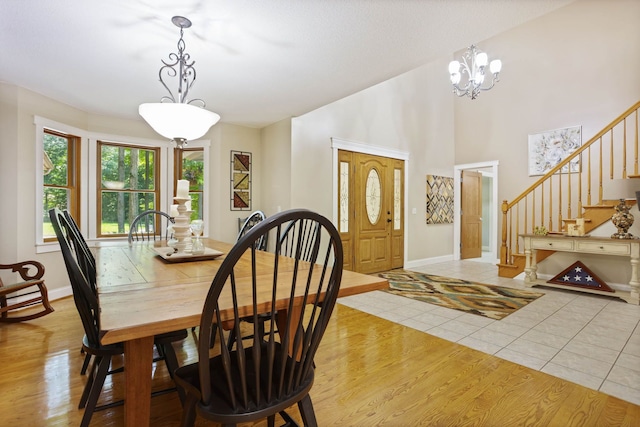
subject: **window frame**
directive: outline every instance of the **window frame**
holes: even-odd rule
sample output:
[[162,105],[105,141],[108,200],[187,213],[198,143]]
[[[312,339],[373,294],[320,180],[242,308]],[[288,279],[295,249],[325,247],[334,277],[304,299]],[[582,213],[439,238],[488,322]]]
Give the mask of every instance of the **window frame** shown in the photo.
[[[63,189],[69,190],[68,209],[74,218],[79,218],[81,199],[81,195],[82,181],[80,177],[82,170],[80,159],[81,157],[81,136],[59,131],[48,127],[44,127],[42,138],[42,156],[44,161],[44,135],[47,134],[66,139],[67,141],[67,163],[71,166],[67,168],[67,185],[63,186],[55,185],[49,185],[44,183],[44,172],[42,172],[42,187],[41,198],[44,194],[44,190],[48,188]],[[56,237],[45,237],[43,228],[44,224],[43,222],[40,227],[41,236],[44,242],[52,242],[56,241]],[[44,201],[42,201],[40,213],[43,212]]]
[[[153,193],[156,201],[154,205],[154,210],[162,210],[162,195],[161,190],[162,170],[159,168],[162,163],[162,156],[160,147],[155,147],[136,145],[125,143],[115,142],[98,139],[97,144],[95,164],[96,166],[96,214],[95,218],[96,238],[99,239],[121,237],[127,237],[129,233],[113,234],[102,234],[101,228],[102,222],[102,193],[104,190],[102,187],[102,166],[101,147],[105,146],[126,148],[151,151],[154,152],[154,187],[153,191],[136,189],[127,189],[122,191],[131,194],[138,192]],[[134,218],[130,218],[132,222]]]
[[[97,169],[98,140],[110,143],[160,148],[160,172],[159,176],[160,198],[157,204],[164,212],[169,212],[175,192],[175,166],[174,144],[170,141],[93,132],[81,129],[39,116],[34,116],[35,134],[35,199],[36,254],[60,250],[57,241],[44,241],[43,236],[43,163],[44,154],[43,137],[45,128],[80,137],[80,151],[78,157],[80,164],[80,180],[82,184],[79,189],[79,218],[75,218],[81,226],[81,230],[90,246],[97,246],[111,242],[126,241],[126,236],[97,238]],[[202,198],[203,217],[206,224],[209,220],[209,193],[216,188],[210,185],[211,147],[210,139],[189,141],[189,148],[204,148],[204,182]],[[208,236],[207,230],[211,227],[206,227],[204,237]]]

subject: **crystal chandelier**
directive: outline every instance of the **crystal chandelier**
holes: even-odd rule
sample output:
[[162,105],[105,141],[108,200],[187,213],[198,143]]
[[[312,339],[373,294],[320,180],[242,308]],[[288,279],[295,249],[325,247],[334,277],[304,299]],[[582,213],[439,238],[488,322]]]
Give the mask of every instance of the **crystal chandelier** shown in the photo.
[[[172,19],[173,24],[180,28],[180,38],[177,44],[178,52],[169,54],[169,61],[162,60],[163,65],[160,69],[159,74],[160,81],[165,88],[169,92],[169,96],[163,96],[159,103],[144,103],[139,106],[139,113],[150,126],[159,134],[174,141],[179,149],[186,145],[188,140],[192,140],[202,137],[221,117],[217,114],[205,109],[205,102],[200,99],[187,99],[188,93],[196,78],[195,61],[190,61],[190,55],[185,52],[185,43],[183,39],[183,29],[191,27],[192,23],[189,19],[175,15]],[[178,77],[177,98],[164,81],[163,76]]]
[[[481,91],[485,91],[491,89],[499,79],[498,76],[501,70],[502,64],[500,60],[493,60],[489,65],[490,72],[493,74],[491,81],[483,86],[485,79],[485,69],[488,62],[488,57],[486,53],[480,51],[475,45],[471,45],[467,50],[463,56],[463,62],[455,61],[450,62],[449,67],[450,79],[453,86],[453,92],[458,96],[468,96],[472,99],[475,99]],[[462,74],[466,74],[467,79],[465,83],[460,85]]]

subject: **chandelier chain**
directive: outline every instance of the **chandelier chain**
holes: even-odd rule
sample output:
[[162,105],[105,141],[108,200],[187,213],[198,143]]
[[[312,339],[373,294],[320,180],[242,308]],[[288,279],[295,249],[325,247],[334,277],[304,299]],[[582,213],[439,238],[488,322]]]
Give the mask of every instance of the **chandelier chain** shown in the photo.
[[[202,99],[196,99],[188,100],[187,96],[196,79],[195,61],[191,60],[190,54],[185,52],[186,44],[184,40],[183,31],[184,27],[180,25],[180,37],[177,44],[178,53],[172,52],[169,55],[169,61],[161,60],[163,64],[159,71],[159,80],[169,94],[162,97],[160,102],[168,102],[192,104],[197,104],[204,109],[206,105]],[[164,81],[164,75],[171,78],[178,77],[177,99],[174,95],[172,91]]]

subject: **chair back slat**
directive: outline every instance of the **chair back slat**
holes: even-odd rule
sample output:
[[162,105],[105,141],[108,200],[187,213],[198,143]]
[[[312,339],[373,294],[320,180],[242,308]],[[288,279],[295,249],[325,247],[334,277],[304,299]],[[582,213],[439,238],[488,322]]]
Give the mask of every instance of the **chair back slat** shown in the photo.
[[167,225],[175,223],[175,219],[166,213],[158,210],[147,210],[137,215],[132,221],[129,229],[128,238],[129,245],[136,241],[146,241],[167,240],[172,236]]
[[[336,302],[342,274],[343,256],[341,240],[333,224],[323,216],[305,209],[297,209],[280,213],[263,220],[241,237],[223,261],[211,285],[205,301],[200,327],[198,347],[201,398],[200,405],[209,409],[236,413],[268,411],[296,396],[306,395],[313,382],[314,365],[313,360]],[[243,323],[253,328],[253,341],[237,340],[235,350],[230,350],[223,340],[212,341],[211,328],[216,328],[215,336],[222,336],[223,330],[219,303],[220,297],[233,303],[233,317],[238,318],[252,316],[256,322]],[[276,247],[273,254],[258,250],[257,241],[270,234],[275,237]],[[259,313],[269,313],[270,330],[266,336],[260,335],[258,317]],[[235,322],[238,334],[240,322]],[[286,312],[286,322],[282,321]]]

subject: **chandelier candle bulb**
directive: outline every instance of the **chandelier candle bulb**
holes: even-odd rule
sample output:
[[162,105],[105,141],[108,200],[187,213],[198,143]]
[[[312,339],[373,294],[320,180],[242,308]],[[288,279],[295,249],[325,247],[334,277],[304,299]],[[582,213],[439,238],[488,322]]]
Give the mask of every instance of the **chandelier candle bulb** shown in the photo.
[[190,196],[188,195],[189,189],[189,181],[187,180],[178,180],[177,183],[176,197],[183,198],[187,198]]

